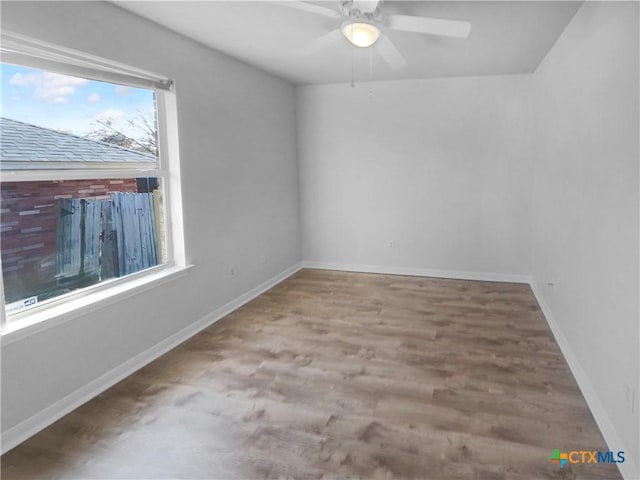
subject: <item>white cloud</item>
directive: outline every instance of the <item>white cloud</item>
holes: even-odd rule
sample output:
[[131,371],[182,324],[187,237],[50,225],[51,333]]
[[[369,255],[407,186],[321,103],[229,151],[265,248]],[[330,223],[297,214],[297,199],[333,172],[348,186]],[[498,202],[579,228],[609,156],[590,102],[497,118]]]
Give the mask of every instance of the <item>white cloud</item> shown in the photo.
[[101,98],[99,94],[95,93],[91,93],[87,98],[87,103],[93,104],[96,103],[100,102]]
[[132,88],[128,86],[118,85],[115,87],[115,91],[116,95],[121,96],[127,96],[131,95],[132,92]]
[[89,80],[48,72],[41,73],[31,73],[27,74],[17,73],[10,79],[9,84],[13,86],[26,87],[35,87],[35,97],[40,100],[50,103],[57,104],[69,103],[69,97],[75,93],[75,89],[86,84]]
[[41,80],[42,74],[29,74],[15,73],[9,82],[9,85],[20,86],[30,86],[38,84]]

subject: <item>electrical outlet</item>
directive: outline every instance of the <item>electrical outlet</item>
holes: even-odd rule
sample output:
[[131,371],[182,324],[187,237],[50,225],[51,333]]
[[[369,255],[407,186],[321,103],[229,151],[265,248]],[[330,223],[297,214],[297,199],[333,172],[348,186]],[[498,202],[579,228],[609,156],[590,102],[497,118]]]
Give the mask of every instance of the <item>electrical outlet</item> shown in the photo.
[[630,410],[633,415],[635,408],[635,403],[636,387],[632,385],[628,384],[625,387],[625,400],[630,406]]
[[231,278],[235,278],[236,273],[236,269],[235,266],[231,266],[230,269],[230,276]]
[[392,240],[388,242],[388,245],[390,249],[394,249],[396,247],[396,243],[395,240]]

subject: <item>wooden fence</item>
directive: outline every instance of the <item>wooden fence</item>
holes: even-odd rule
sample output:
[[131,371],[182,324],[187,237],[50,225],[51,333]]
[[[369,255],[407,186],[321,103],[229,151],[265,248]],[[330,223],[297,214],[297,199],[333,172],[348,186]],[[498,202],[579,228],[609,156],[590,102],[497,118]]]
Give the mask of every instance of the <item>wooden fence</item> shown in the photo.
[[157,265],[160,257],[159,253],[153,193],[112,193],[109,200],[83,199],[59,199],[59,212],[57,234],[56,276],[60,285],[77,287],[94,283],[110,278],[124,276]]

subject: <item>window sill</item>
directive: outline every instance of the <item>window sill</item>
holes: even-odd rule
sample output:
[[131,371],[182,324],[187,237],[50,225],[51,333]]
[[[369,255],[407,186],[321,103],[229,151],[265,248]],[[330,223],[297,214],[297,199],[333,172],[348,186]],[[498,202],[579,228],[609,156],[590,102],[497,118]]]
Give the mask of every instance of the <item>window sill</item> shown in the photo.
[[13,321],[9,318],[6,327],[0,334],[1,344],[3,346],[66,322],[74,318],[96,311],[153,288],[186,275],[193,265],[170,267],[117,284],[59,304],[39,308],[33,312]]

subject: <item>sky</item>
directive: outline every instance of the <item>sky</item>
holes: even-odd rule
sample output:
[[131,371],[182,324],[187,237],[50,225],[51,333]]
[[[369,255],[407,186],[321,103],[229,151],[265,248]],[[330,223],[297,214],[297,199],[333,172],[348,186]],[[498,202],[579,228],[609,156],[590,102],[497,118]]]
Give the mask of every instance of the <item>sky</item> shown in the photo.
[[39,126],[83,136],[98,129],[97,119],[110,119],[115,127],[122,129],[127,134],[134,137],[139,137],[139,131],[131,127],[126,120],[135,118],[139,110],[149,119],[154,118],[155,113],[154,94],[152,90],[119,85],[58,74],[30,68],[2,63],[0,70],[0,116]]

